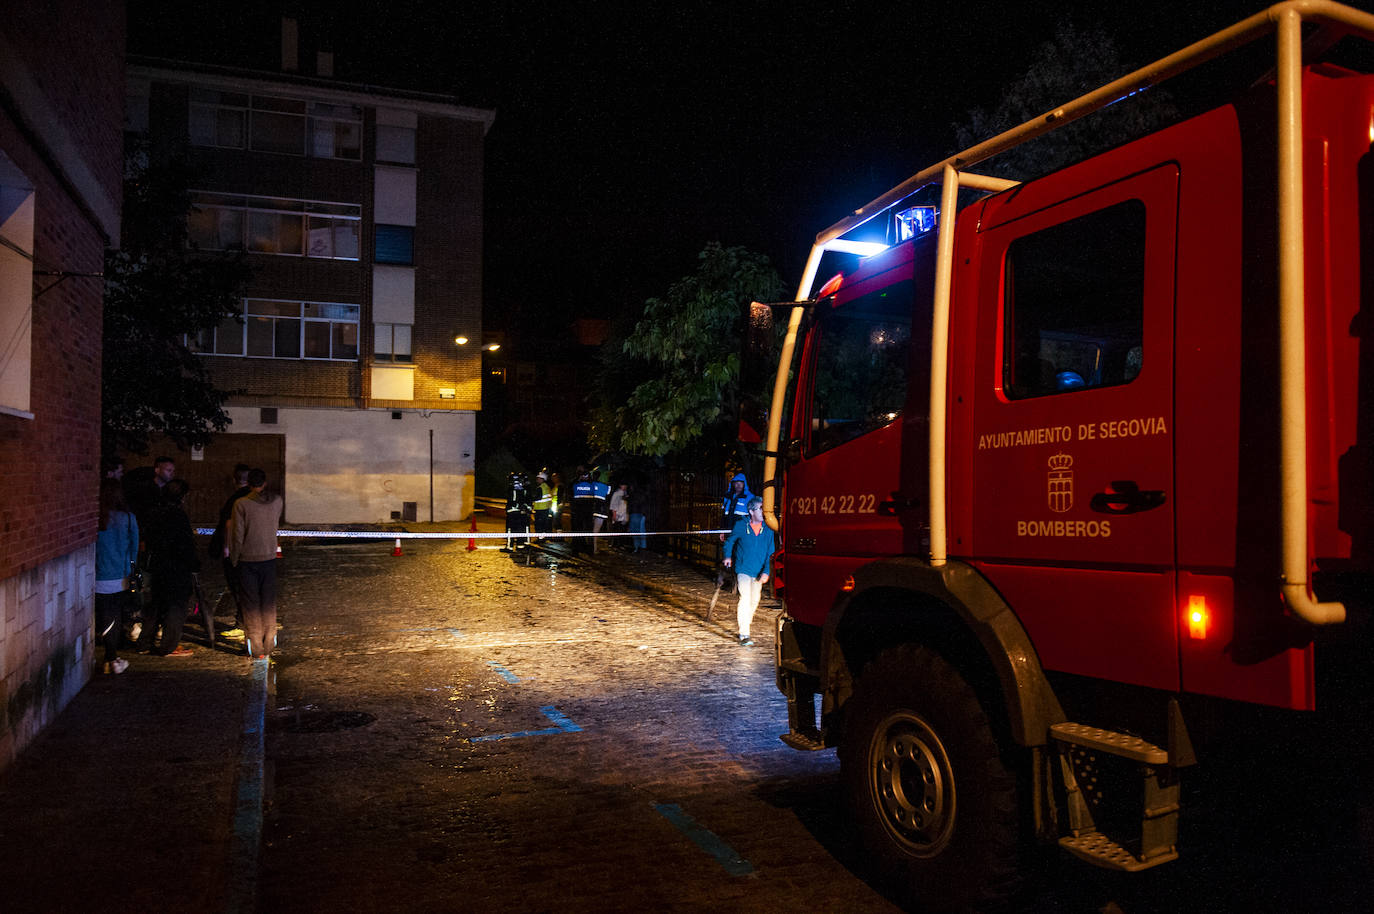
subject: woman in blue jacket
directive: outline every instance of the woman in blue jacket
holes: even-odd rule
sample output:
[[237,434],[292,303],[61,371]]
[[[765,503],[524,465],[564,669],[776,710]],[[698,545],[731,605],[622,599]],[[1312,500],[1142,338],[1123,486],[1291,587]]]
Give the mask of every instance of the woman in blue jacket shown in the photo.
[[736,523],[725,542],[723,564],[736,572],[739,593],[738,614],[739,643],[747,647],[753,644],[749,634],[750,625],[761,596],[763,584],[767,582],[771,568],[771,557],[775,549],[774,531],[762,522],[762,498],[754,496],[747,501],[747,515]]
[[97,640],[104,646],[104,673],[121,674],[129,663],[117,656],[128,593],[128,576],[138,553],[139,535],[137,521],[125,505],[120,480],[107,477],[100,482],[98,530],[96,541],[95,608]]

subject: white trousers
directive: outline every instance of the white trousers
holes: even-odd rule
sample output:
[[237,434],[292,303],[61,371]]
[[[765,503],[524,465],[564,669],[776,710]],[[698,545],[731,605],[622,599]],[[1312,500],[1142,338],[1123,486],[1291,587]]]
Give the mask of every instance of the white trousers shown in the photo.
[[739,598],[737,613],[738,630],[741,637],[749,637],[750,625],[754,614],[761,598],[763,583],[757,578],[741,574],[736,575]]

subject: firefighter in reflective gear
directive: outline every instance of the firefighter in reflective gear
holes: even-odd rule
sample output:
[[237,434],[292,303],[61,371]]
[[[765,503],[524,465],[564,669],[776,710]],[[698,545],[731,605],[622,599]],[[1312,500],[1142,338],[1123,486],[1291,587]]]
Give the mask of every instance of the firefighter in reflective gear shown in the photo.
[[556,515],[557,505],[556,495],[550,485],[548,472],[545,468],[536,475],[537,490],[534,494],[533,505],[535,531],[541,533],[551,533],[553,529],[553,519]]
[[[572,528],[574,532],[592,532],[594,515],[599,502],[604,506],[604,501],[597,493],[597,489],[589,471],[584,468],[579,468],[579,475],[572,488]],[[574,545],[578,550],[590,551],[592,547],[592,538],[579,537],[574,540]]]
[[[508,535],[504,551],[512,551],[512,534],[526,534],[529,530],[529,521],[532,504],[531,492],[528,478],[524,473],[512,472],[509,477],[508,491],[506,503],[506,531]],[[515,539],[514,546],[529,545],[527,536],[523,541]]]

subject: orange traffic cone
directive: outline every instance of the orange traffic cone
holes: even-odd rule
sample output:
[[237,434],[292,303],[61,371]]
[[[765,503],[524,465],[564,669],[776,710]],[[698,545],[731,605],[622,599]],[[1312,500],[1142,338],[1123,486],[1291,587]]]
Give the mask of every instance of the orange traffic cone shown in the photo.
[[[469,551],[475,551],[477,548],[474,536],[470,537],[466,549]],[[471,516],[471,522],[469,530],[470,533],[476,533],[477,529],[475,513]]]
[[401,546],[401,542],[400,538],[396,538],[392,556],[401,556],[403,555]]

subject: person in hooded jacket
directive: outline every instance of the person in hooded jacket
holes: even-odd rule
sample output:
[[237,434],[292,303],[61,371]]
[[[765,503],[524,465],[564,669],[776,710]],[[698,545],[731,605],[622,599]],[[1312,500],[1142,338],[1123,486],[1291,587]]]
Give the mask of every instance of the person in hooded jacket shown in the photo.
[[[191,649],[179,644],[194,588],[194,576],[200,569],[200,561],[189,520],[182,503],[191,486],[182,478],[173,478],[162,487],[160,500],[147,510],[147,523],[143,532],[149,555],[149,571],[151,578],[150,618],[145,618],[138,644],[139,652],[150,652],[173,657],[191,656]],[[154,643],[159,625],[162,637]]]
[[104,647],[103,671],[108,674],[119,674],[128,668],[128,662],[118,657],[118,647],[123,634],[123,619],[128,615],[129,593],[129,576],[138,555],[139,529],[136,520],[125,504],[121,485],[117,477],[102,478],[99,493],[99,513],[96,543],[96,577],[94,591],[97,642]]
[[283,515],[283,502],[279,496],[266,490],[266,474],[261,468],[254,468],[246,479],[251,492],[234,503],[228,529],[229,557],[238,570],[238,583],[243,610],[246,646],[249,656],[255,659],[267,659],[275,645],[277,624],[275,602],[277,531]]
[[735,524],[724,545],[725,553],[723,564],[736,572],[739,597],[737,616],[739,643],[745,647],[754,644],[749,634],[751,621],[761,597],[763,585],[768,581],[771,568],[771,557],[775,549],[774,531],[763,522],[761,498],[753,495],[746,504],[746,516]]
[[[735,474],[731,481],[730,486],[722,501],[722,516],[721,527],[725,529],[732,529],[737,522],[748,515],[747,504],[754,495],[749,489],[747,479],[744,473],[740,472]],[[726,538],[722,535],[722,541]]]

